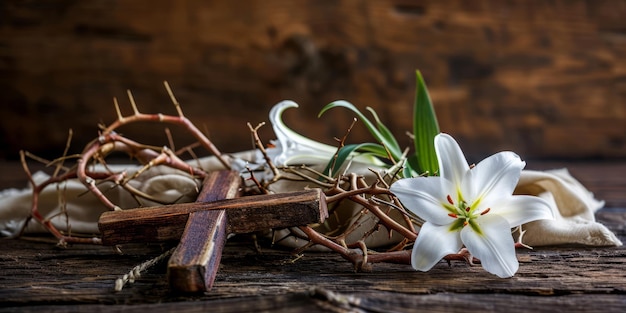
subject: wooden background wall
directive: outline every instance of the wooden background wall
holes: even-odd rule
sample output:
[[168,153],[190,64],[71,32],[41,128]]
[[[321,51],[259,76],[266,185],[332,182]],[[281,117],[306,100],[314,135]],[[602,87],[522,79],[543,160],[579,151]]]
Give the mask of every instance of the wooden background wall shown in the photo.
[[[294,99],[302,108],[287,114],[288,123],[299,132],[326,142],[343,135],[352,115],[338,110],[320,120],[315,117],[324,104],[343,98],[362,108],[372,106],[401,139],[410,127],[416,68],[421,70],[428,84],[443,131],[453,134],[472,157],[480,158],[503,149],[513,149],[525,158],[626,158],[626,1],[531,1],[523,0],[460,1],[376,1],[354,0],[326,1],[136,1],[72,0],[0,1],[0,158],[15,158],[20,148],[52,157],[62,152],[69,127],[74,130],[73,152],[97,136],[97,122],[111,123],[115,117],[111,98],[118,97],[129,113],[124,91],[130,88],[143,112],[175,113],[161,82],[168,79],[188,116],[199,125],[205,125],[217,146],[227,153],[252,147],[245,123],[266,121],[270,106],[283,99]],[[124,130],[126,135],[138,140],[165,143],[163,132],[144,127]],[[352,141],[370,138],[361,127],[352,134]],[[266,126],[265,139],[272,137]]]

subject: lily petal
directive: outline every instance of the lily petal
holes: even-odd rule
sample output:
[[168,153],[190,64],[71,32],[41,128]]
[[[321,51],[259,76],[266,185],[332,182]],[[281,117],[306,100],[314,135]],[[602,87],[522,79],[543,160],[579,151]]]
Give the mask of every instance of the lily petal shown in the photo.
[[500,152],[489,157],[480,162],[473,168],[466,172],[461,188],[464,196],[470,199],[491,203],[494,198],[500,198],[504,195],[511,195],[515,189],[525,163],[520,159],[518,155],[512,152]]
[[465,173],[469,170],[469,166],[463,153],[460,147],[453,137],[444,133],[440,133],[434,138],[436,152],[439,164],[440,176],[447,180],[452,182],[456,187],[460,186],[461,181]]
[[448,226],[438,226],[426,221],[422,226],[413,247],[411,261],[413,269],[423,271],[428,271],[446,255],[456,253],[461,249],[462,243],[458,231],[450,231]]
[[519,265],[515,251],[513,238],[511,234],[509,223],[503,218],[494,214],[487,214],[476,219],[476,223],[478,223],[480,228],[481,234],[477,233],[471,226],[464,227],[460,236],[470,253],[480,259],[482,265],[485,270],[502,278],[512,277],[518,269]]
[[555,217],[548,202],[541,198],[535,196],[517,195],[498,200],[498,205],[491,208],[491,212],[500,216],[507,220],[507,221],[512,228],[532,221],[544,219],[554,219]]
[[[276,136],[277,140],[272,142],[276,147],[266,149],[267,154],[276,165],[322,164],[327,163],[335,154],[339,148],[321,143],[301,135],[286,126],[282,119],[282,113],[289,108],[297,108],[298,104],[292,101],[286,100],[278,103],[270,111],[269,118]],[[385,164],[373,155],[356,153],[352,156],[354,161],[362,163],[380,166]],[[257,157],[257,163],[261,164],[265,162],[260,152]]]
[[295,163],[295,159],[299,161],[303,164],[311,161],[328,160],[333,156],[338,148],[312,140],[297,133],[289,128],[282,120],[282,113],[289,108],[297,108],[298,104],[292,101],[286,100],[275,105],[270,111],[269,118],[278,141],[278,149],[268,149],[268,154],[277,165],[288,165],[288,162]]
[[[451,213],[442,205],[446,200],[447,194],[443,193],[447,190],[453,190],[451,183],[444,180],[440,177],[428,176],[430,177],[422,177],[402,179],[397,181],[390,186],[390,191],[395,194],[406,208],[415,214],[427,221],[439,225],[446,225],[454,221],[447,213]],[[441,188],[442,184],[450,186],[447,188]]]

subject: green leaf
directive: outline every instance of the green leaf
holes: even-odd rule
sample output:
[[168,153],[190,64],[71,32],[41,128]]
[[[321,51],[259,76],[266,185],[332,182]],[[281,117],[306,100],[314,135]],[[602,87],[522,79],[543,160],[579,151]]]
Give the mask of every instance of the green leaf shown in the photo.
[[432,102],[428,93],[427,88],[420,71],[416,71],[417,82],[416,83],[416,94],[414,108],[414,117],[413,126],[415,150],[417,157],[418,168],[421,173],[427,172],[431,175],[435,175],[439,169],[438,162],[434,146],[434,138],[440,132],[436,116]]
[[[360,151],[364,151],[368,153],[382,158],[388,158],[386,151],[382,145],[371,143],[362,143],[360,144],[351,144],[340,148],[337,154],[337,158],[334,160],[330,160],[329,162],[323,171],[323,173],[327,175],[330,174],[334,175],[342,166],[348,158],[353,152]],[[332,172],[328,173],[331,167],[332,165]]]
[[[393,161],[396,162],[400,160],[402,155],[402,152],[397,142],[390,133],[388,129],[385,126],[382,132],[363,114],[352,104],[348,102],[343,100],[339,100],[331,103],[327,105],[322,109],[318,115],[319,118],[327,111],[333,108],[338,107],[343,107],[348,109],[355,113],[363,122],[372,135],[377,140],[385,147],[389,150],[389,152],[394,159]],[[377,116],[374,117],[377,119]]]
[[421,173],[418,173],[419,166],[418,161],[417,155],[412,155],[407,157],[407,161],[404,168],[403,173],[403,177],[407,178],[414,177],[418,176]]
[[370,107],[366,107],[366,111],[367,109],[371,114],[376,122],[377,128],[380,134],[395,147],[400,151],[400,147],[396,139],[389,129],[382,123],[374,109]]

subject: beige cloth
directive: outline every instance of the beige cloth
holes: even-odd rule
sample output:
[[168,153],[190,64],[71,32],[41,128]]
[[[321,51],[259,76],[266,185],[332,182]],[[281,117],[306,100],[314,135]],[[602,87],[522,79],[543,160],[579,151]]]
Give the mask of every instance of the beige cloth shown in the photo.
[[578,244],[592,246],[622,246],[621,241],[609,230],[603,225],[595,221],[594,213],[604,206],[604,201],[600,201],[594,198],[593,194],[589,191],[573,177],[569,173],[567,169],[559,169],[542,172],[526,170],[522,172],[520,180],[516,189],[516,193],[534,195],[544,198],[550,204],[556,219],[552,220],[540,220],[527,223],[523,227],[526,232],[523,238],[526,244],[533,246],[569,244]]
[[[525,243],[532,246],[567,244],[577,244],[593,246],[618,246],[622,244],[618,238],[603,225],[595,221],[594,213],[604,205],[603,201],[599,201],[565,170],[543,172],[533,171],[523,171],[516,193],[536,195],[549,201],[557,219],[531,222],[523,226],[526,232],[523,238]],[[71,180],[57,186],[48,186],[40,196],[39,210],[42,215],[50,219],[57,228],[83,234],[98,234],[97,222],[100,215],[106,208],[76,180]],[[156,198],[166,201],[189,202],[194,201],[199,187],[199,182],[182,172],[159,166],[148,171],[132,182],[134,187]],[[15,234],[29,215],[31,206],[31,189],[27,188],[21,190],[11,189],[0,191],[0,234],[6,236]],[[362,233],[372,228],[377,220],[371,216],[363,216],[355,215],[361,208],[350,201],[343,201],[336,214],[332,215],[325,224],[319,227],[319,231],[326,231],[347,226],[350,219],[361,218],[363,223],[347,240],[349,242],[358,240]],[[156,202],[144,201],[140,204],[125,191],[111,183],[104,183],[99,186],[111,200],[122,208],[157,205]],[[390,237],[388,232],[382,229],[366,239],[366,244],[371,248],[393,244],[402,239],[396,234]],[[270,188],[277,193],[298,190],[313,185],[306,183],[294,183],[290,181],[279,181]],[[243,171],[246,159],[254,159],[254,152],[247,151],[228,158],[233,167]],[[213,157],[200,159],[200,165],[207,170],[222,169],[220,163]],[[371,181],[374,175],[366,169],[372,165],[351,164],[350,171],[365,175]],[[36,222],[31,222],[25,230],[29,233],[45,232],[44,228]],[[138,168],[133,165],[117,165],[112,168],[116,171],[126,171],[130,174]],[[289,246],[299,246],[303,243],[285,239],[279,243]],[[34,175],[35,180],[43,182],[48,176],[41,172]],[[402,220],[399,214],[393,217],[398,221]],[[280,238],[284,233],[275,234],[275,238]]]

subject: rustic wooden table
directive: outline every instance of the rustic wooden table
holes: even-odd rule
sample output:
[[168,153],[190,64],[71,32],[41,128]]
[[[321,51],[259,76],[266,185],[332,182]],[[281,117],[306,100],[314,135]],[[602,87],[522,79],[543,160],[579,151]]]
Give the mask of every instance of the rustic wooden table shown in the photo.
[[[428,273],[416,272],[406,265],[376,264],[370,273],[356,273],[350,264],[333,253],[306,253],[298,260],[286,250],[272,248],[261,240],[261,252],[256,251],[250,237],[238,236],[229,241],[224,251],[221,265],[212,292],[199,295],[183,295],[170,292],[166,279],[164,262],[148,270],[142,277],[119,292],[114,291],[114,281],[134,266],[161,253],[168,246],[136,244],[124,246],[121,254],[108,247],[85,245],[74,245],[67,248],[58,248],[50,236],[0,240],[0,312],[18,311],[23,312],[119,311],[132,310],[159,312],[179,311],[192,312],[298,311],[317,312],[355,312],[471,311],[622,312],[626,309],[626,247],[595,248],[585,247],[539,247],[533,250],[519,249],[520,270],[514,278],[500,279],[479,268],[456,262],[449,265],[443,261]],[[607,200],[607,207],[597,213],[597,219],[613,230],[622,241],[626,242],[626,163],[543,163],[534,168],[566,167],[600,198]],[[23,176],[5,175],[1,180],[0,188],[23,186],[25,180],[13,178]],[[2,173],[15,172],[16,164],[0,163]]]

